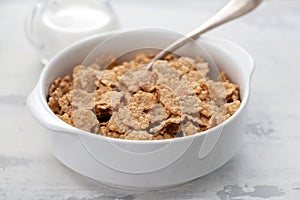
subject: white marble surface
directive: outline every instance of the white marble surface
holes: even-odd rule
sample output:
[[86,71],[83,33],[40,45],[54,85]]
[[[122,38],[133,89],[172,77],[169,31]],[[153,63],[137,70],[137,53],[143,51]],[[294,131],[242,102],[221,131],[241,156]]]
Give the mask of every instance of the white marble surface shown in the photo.
[[[238,43],[250,52],[255,59],[257,65],[252,84],[252,96],[249,107],[250,114],[242,148],[232,160],[216,171],[206,176],[176,188],[167,190],[146,192],[122,191],[98,184],[70,170],[57,161],[53,156],[43,129],[32,117],[24,105],[26,97],[34,85],[42,68],[36,53],[24,36],[24,22],[26,14],[33,1],[18,0],[0,1],[0,59],[1,63],[0,84],[0,119],[1,123],[0,140],[0,200],[13,199],[36,199],[93,200],[101,199],[108,200],[192,199],[235,200],[244,200],[287,199],[296,200],[300,198],[300,135],[299,131],[300,113],[300,95],[299,90],[300,56],[300,0],[268,0],[254,12],[240,20],[227,25],[208,34],[232,40]],[[112,3],[120,18],[123,28],[144,27],[159,27],[173,29],[183,33],[187,32],[205,20],[224,4],[225,0],[212,1],[196,0],[185,1],[173,0],[162,1],[156,0],[149,1],[143,0],[113,0]]]

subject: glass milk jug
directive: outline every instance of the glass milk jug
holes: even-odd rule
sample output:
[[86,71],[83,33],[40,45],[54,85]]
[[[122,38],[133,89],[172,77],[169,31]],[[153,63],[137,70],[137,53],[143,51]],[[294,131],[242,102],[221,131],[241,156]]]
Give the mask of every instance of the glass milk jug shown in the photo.
[[105,0],[38,0],[28,16],[26,24],[26,31],[28,38],[35,47],[39,50],[42,64],[46,64],[51,57],[60,50],[70,44],[78,40],[91,35],[103,32],[114,30],[118,28],[118,22],[117,18],[109,4],[109,2]]

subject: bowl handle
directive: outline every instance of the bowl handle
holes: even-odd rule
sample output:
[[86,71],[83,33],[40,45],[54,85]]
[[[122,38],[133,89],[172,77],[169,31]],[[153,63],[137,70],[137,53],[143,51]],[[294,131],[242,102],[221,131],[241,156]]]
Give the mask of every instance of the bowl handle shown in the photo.
[[70,126],[63,122],[63,123],[56,119],[54,113],[52,113],[49,109],[45,109],[46,105],[46,104],[41,97],[40,92],[39,94],[40,85],[38,84],[29,95],[27,98],[26,103],[27,106],[36,120],[46,128],[50,129],[51,130],[58,131],[64,133],[71,133],[72,126],[68,127],[65,126]]

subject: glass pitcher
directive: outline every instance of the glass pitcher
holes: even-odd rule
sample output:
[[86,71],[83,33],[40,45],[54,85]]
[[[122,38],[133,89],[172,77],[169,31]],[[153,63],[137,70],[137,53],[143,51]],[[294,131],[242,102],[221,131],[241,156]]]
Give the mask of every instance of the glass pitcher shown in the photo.
[[42,64],[46,64],[51,57],[60,50],[70,44],[78,40],[91,35],[107,31],[116,30],[119,26],[119,24],[116,16],[107,0],[38,0],[28,16],[26,24],[26,34],[33,45],[39,50]]

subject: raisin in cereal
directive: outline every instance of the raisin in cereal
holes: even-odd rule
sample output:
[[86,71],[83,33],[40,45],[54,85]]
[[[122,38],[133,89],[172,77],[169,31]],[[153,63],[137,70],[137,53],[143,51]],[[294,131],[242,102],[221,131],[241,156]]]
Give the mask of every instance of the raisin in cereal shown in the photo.
[[223,71],[218,80],[212,80],[209,76],[209,66],[201,56],[194,58],[180,57],[170,53],[161,60],[154,62],[151,72],[145,67],[155,55],[138,53],[135,58],[121,63],[111,54],[100,55],[91,66],[78,65],[73,68],[73,74],[63,77],[58,77],[50,86],[48,92],[48,104],[50,108],[60,119],[73,126],[93,134],[116,138],[132,140],[161,140],[187,136],[207,130],[221,123],[235,113],[241,104],[238,85],[231,82]]

